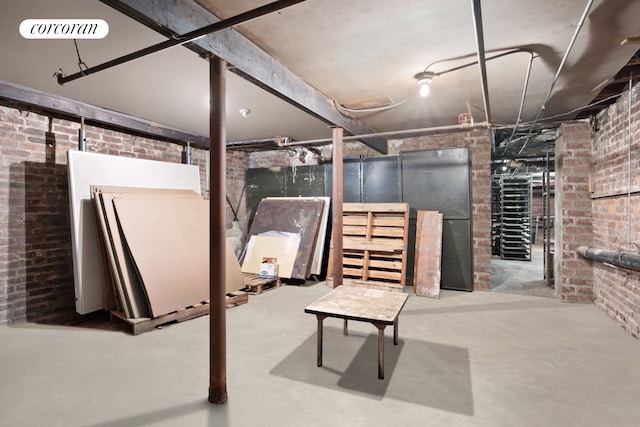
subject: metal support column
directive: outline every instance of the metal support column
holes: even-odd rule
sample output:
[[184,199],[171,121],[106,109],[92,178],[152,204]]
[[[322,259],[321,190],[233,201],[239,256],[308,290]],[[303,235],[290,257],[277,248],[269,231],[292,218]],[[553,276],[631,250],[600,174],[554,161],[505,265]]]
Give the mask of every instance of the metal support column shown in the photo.
[[332,201],[333,253],[333,289],[343,284],[343,186],[343,139],[344,129],[340,127],[334,127],[332,130],[332,162],[333,166],[332,171],[333,188]]
[[225,110],[226,62],[212,55],[209,59],[210,63],[210,159],[211,163],[210,176],[210,314],[210,371],[209,402],[219,404],[225,403],[227,399],[226,374],[226,300],[225,290],[226,286],[225,211],[226,189],[226,148]]

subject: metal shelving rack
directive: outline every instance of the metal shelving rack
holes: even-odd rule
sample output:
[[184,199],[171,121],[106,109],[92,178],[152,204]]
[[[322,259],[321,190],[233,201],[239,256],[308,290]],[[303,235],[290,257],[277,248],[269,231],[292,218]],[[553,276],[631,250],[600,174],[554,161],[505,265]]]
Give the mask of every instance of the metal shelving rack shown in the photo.
[[501,224],[500,249],[500,257],[504,259],[531,261],[532,227],[532,177],[528,174],[500,176],[500,218]]
[[502,232],[501,209],[501,175],[493,175],[491,183],[491,237],[492,255],[499,256],[501,253],[501,236]]

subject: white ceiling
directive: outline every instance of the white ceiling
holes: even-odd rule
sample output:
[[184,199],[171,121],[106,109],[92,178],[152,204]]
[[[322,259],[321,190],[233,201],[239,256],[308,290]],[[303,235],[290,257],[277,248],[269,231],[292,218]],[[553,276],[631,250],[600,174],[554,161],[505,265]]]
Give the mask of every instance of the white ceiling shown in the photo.
[[[386,96],[403,105],[382,112],[353,114],[376,132],[458,124],[458,114],[467,112],[467,100],[475,121],[485,120],[478,64],[435,77],[429,98],[418,98],[414,75],[433,63],[429,70],[439,73],[477,59],[471,0],[309,0],[239,26],[238,30],[299,77],[340,104]],[[72,40],[25,40],[18,34],[18,24],[26,18],[103,18],[110,26],[109,36],[102,40],[78,40],[81,59],[90,67],[166,39],[97,0],[0,0],[2,14],[0,18],[0,79],[167,124],[204,135],[208,135],[208,62],[181,45],[60,86],[51,75],[60,67],[67,75],[78,71],[76,51]],[[524,109],[523,121],[532,120],[539,111],[588,0],[487,0],[481,2],[486,56],[518,47],[535,51]],[[543,114],[546,118],[585,106],[598,94],[591,89],[617,73],[638,50],[638,44],[620,44],[623,39],[640,35],[640,0],[594,0]],[[230,142],[286,136],[299,140],[329,137],[329,126],[229,72],[227,79],[227,135]],[[513,124],[517,119],[529,56],[522,52],[486,62],[492,123]],[[264,0],[198,0],[222,19],[268,3]],[[238,113],[241,107],[252,111],[245,119]]]

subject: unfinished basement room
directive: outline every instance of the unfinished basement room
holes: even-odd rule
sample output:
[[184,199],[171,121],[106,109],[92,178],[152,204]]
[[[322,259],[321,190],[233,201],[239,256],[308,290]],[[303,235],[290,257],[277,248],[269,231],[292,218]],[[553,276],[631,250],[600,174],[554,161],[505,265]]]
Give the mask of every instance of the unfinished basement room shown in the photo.
[[171,0],[0,0],[0,425],[20,427],[241,426],[635,427],[640,421],[640,231],[640,0]]

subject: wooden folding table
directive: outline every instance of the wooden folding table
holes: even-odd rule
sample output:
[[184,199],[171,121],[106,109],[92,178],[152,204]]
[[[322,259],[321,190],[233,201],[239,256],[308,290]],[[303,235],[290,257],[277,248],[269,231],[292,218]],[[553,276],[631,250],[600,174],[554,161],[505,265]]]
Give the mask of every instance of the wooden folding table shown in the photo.
[[398,344],[398,317],[408,298],[408,294],[401,291],[393,291],[345,285],[341,285],[305,308],[305,313],[315,314],[317,318],[317,366],[322,367],[323,320],[327,317],[344,318],[344,334],[347,335],[347,321],[352,320],[372,323],[378,330],[378,379],[384,379],[384,331],[387,325],[394,325],[394,345]]

